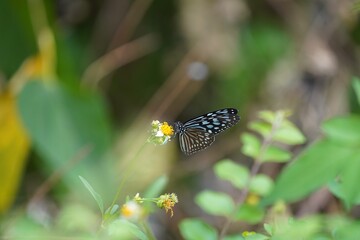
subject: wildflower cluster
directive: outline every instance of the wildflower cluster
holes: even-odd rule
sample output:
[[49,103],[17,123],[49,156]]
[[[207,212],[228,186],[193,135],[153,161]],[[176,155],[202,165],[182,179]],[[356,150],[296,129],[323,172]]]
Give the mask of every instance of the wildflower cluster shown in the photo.
[[172,209],[177,202],[178,204],[178,199],[175,193],[170,193],[172,194],[165,194],[160,196],[157,202],[157,206],[164,209],[167,213],[169,209],[171,213],[171,218],[173,215],[173,209]]
[[160,197],[156,198],[144,198],[140,197],[139,193],[137,193],[132,200],[129,201],[123,205],[120,211],[121,211],[121,216],[126,219],[136,221],[144,217],[144,209],[141,205],[143,202],[148,201],[156,203],[157,206],[162,209],[165,209],[166,213],[170,210],[171,214],[171,218],[173,215],[173,208],[176,203],[178,203],[178,199],[176,194],[174,193],[161,195]]
[[150,142],[160,145],[164,144],[171,140],[175,133],[174,130],[174,128],[166,122],[161,122],[157,120],[154,120],[151,125],[152,126],[150,136],[148,140]]

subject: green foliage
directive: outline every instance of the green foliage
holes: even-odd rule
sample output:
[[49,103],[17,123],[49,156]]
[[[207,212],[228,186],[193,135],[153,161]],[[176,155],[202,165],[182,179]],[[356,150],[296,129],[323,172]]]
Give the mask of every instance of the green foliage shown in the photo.
[[323,124],[324,138],[313,144],[302,153],[298,157],[295,162],[286,168],[280,175],[277,180],[274,190],[269,198],[264,200],[265,203],[271,203],[278,199],[283,199],[287,201],[296,201],[322,186],[330,182],[336,177],[340,178],[337,188],[337,193],[342,199],[345,205],[349,207],[360,202],[360,192],[357,186],[360,178],[357,170],[360,168],[360,152],[359,148],[360,136],[360,117],[352,115],[346,117],[340,117],[329,120]]
[[256,224],[262,221],[264,217],[265,214],[264,209],[257,205],[254,205],[245,203],[240,206],[237,209],[233,217],[234,220],[239,221],[244,221],[251,224]]
[[360,103],[360,79],[358,77],[354,77],[352,81],[352,85],[355,91],[355,92],[357,99],[359,105]]
[[88,179],[92,179],[100,176],[102,171],[106,171],[102,178],[103,182],[96,181],[97,184],[106,183],[107,177],[111,177],[110,170],[104,168],[103,161],[111,143],[111,128],[107,114],[102,99],[96,94],[88,92],[72,92],[61,85],[53,82],[45,83],[38,81],[31,81],[24,87],[19,96],[18,105],[23,122],[28,132],[36,150],[43,157],[49,168],[53,171],[60,168],[67,162],[79,162],[69,173],[64,176],[64,180],[67,184],[69,188],[75,187],[78,182],[77,176],[82,175]]
[[[96,202],[100,210],[102,215],[104,214],[104,205],[103,201],[101,197],[93,188],[87,180],[80,176],[79,177],[80,179],[86,188],[90,193]],[[111,212],[113,212],[112,210]]]
[[[235,187],[241,191],[239,196],[235,202],[232,197],[225,193],[211,191],[205,190],[196,195],[195,201],[206,213],[217,216],[225,216],[228,220],[228,224],[234,221],[243,221],[253,225],[259,223],[264,219],[265,213],[265,209],[259,205],[259,197],[263,197],[268,195],[272,192],[273,186],[273,180],[266,175],[257,173],[261,164],[265,162],[281,162],[288,161],[291,157],[290,152],[274,145],[281,142],[283,148],[287,145],[301,144],[306,140],[301,132],[287,119],[289,113],[285,111],[269,112],[271,111],[263,111],[259,113],[259,120],[254,121],[249,124],[249,128],[258,133],[262,137],[261,141],[256,135],[248,133],[242,134],[241,138],[243,142],[242,153],[254,159],[254,164],[250,170],[241,165],[236,163],[229,159],[225,159],[217,163],[214,167],[214,172],[218,178],[229,182]],[[259,233],[244,233],[242,237],[238,235],[225,237],[226,227],[220,232],[220,238],[229,239],[269,239],[269,237]],[[182,232],[183,237],[188,238],[184,234],[188,229],[193,227],[187,219],[187,224],[182,226]],[[267,231],[272,232],[271,225],[266,225]]]
[[137,225],[131,222],[124,219],[117,219],[109,224],[108,229],[108,235],[113,239],[120,239],[129,240],[134,239],[135,236],[136,238],[137,239],[143,240],[147,240],[149,239]]
[[217,236],[217,231],[212,227],[208,224],[201,220],[197,219],[185,219],[180,223],[179,228],[180,231],[185,240],[214,240],[218,239]]
[[229,181],[232,184],[241,190],[244,186],[245,187],[247,180],[248,182],[249,173],[248,169],[244,167],[239,164],[237,164],[230,160],[223,160],[219,162],[214,166],[214,171],[217,176],[221,179]]
[[273,186],[273,180],[269,177],[267,175],[261,174],[256,174],[251,180],[249,187],[250,191],[260,196],[265,196],[269,194],[272,190]]
[[196,196],[195,201],[203,210],[209,214],[220,216],[227,216],[231,214],[234,210],[234,203],[230,196],[224,193],[205,190],[200,193]]
[[153,198],[161,194],[164,190],[169,181],[169,180],[168,176],[164,175],[163,175],[158,178],[148,187],[144,193],[144,197],[149,198]]

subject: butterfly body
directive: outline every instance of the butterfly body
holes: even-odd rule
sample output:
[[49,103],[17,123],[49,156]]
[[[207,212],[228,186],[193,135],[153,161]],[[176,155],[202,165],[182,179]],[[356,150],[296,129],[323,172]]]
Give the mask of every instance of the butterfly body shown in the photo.
[[179,122],[175,122],[173,125],[175,132],[175,134],[179,134],[180,149],[186,154],[189,155],[205,149],[211,145],[215,140],[215,136],[221,132],[233,126],[240,120],[240,116],[237,115],[238,111],[233,108],[226,108],[211,112],[189,120],[184,123]]

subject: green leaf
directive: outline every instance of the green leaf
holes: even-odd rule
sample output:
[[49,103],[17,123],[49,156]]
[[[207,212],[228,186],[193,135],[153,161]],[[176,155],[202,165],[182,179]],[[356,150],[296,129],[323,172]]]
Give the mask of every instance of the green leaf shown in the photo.
[[245,240],[270,240],[270,238],[269,237],[259,233],[254,233],[256,234],[245,237]]
[[275,131],[273,138],[274,140],[288,145],[295,145],[305,143],[306,139],[299,129],[293,124],[289,121],[285,119],[280,128]]
[[360,79],[357,77],[353,77],[352,81],[352,85],[356,94],[359,105],[360,103]]
[[291,157],[291,153],[278,147],[274,146],[269,146],[266,150],[263,157],[260,160],[263,162],[287,162]]
[[334,239],[339,240],[357,240],[360,235],[360,223],[358,222],[353,222],[337,228],[336,231],[335,236],[337,237]]
[[262,221],[264,217],[265,213],[264,209],[263,209],[258,206],[256,206],[248,204],[242,204],[236,211],[235,215],[234,216],[234,220],[243,221],[244,221],[251,224],[256,224]]
[[272,125],[270,123],[261,121],[252,121],[254,122],[250,122],[249,127],[251,130],[255,131],[264,137],[268,136],[270,134],[272,127]]
[[260,148],[261,146],[260,142],[257,137],[252,134],[246,133],[245,133],[241,135],[241,139],[243,143],[242,149],[242,153],[247,156],[251,157],[255,159],[259,156],[260,152]]
[[265,196],[269,194],[270,193],[272,189],[274,184],[272,179],[267,176],[263,174],[258,174],[251,180],[250,187],[250,191],[257,194],[261,196]]
[[[52,172],[64,166],[66,162],[77,161],[67,173],[62,178],[69,188],[78,192],[78,186],[77,176],[81,175],[85,177],[89,180],[94,180],[94,185],[102,192],[108,191],[113,187],[109,184],[113,181],[111,173],[108,168],[106,168],[104,159],[111,145],[111,130],[110,123],[105,109],[105,105],[100,95],[90,92],[75,90],[71,90],[56,82],[51,82],[29,81],[24,87],[19,95],[18,104],[19,110],[24,124],[36,150],[44,161],[44,168]],[[109,186],[106,188],[99,188],[105,185]]]
[[197,219],[184,219],[186,220],[182,220],[179,226],[180,232],[183,238],[187,240],[216,240],[218,236],[217,235],[217,231],[213,227],[201,220]]
[[299,239],[299,236],[301,236],[300,239],[318,239],[314,237],[318,236],[317,235],[321,230],[323,224],[320,217],[316,216],[311,216],[309,217],[303,218],[299,220],[295,220],[292,222],[289,221],[285,221],[281,223],[277,223],[280,227],[276,228],[273,235],[270,239],[278,240],[282,240]]
[[237,235],[229,235],[224,237],[224,240],[245,240],[245,238],[239,234]]
[[103,201],[101,197],[93,188],[87,180],[80,176],[79,177],[80,179],[86,188],[90,193],[95,200],[98,205],[99,208],[102,214],[104,214],[104,206]]
[[109,214],[110,216],[115,214],[119,210],[119,206],[118,204],[114,204],[114,205],[109,207],[105,212],[105,214]]
[[108,235],[112,237],[111,239],[133,239],[148,240],[149,238],[141,230],[138,226],[131,222],[124,219],[118,219],[116,220],[111,222],[107,228],[106,229],[108,233]]
[[276,117],[276,116],[275,112],[264,110],[266,111],[260,111],[258,114],[259,118],[271,124],[275,121]]
[[352,155],[345,159],[346,163],[344,163],[344,169],[341,173],[340,177],[341,183],[341,187],[343,194],[343,198],[345,201],[347,207],[349,208],[359,202],[360,198],[360,191],[359,187],[360,177],[359,171],[360,167],[360,150],[355,151]]
[[325,133],[329,138],[339,142],[345,145],[351,146],[358,147],[360,146],[360,116],[356,115],[350,115],[350,116],[334,118],[326,122],[322,125],[322,128]]
[[262,201],[265,203],[271,203],[277,200],[282,199],[286,201],[295,201],[305,196],[311,192],[324,185],[331,180],[341,172],[346,164],[344,164],[344,160],[351,156],[352,151],[328,140],[322,140],[312,145],[308,148],[298,157],[296,161],[285,168],[277,179],[272,193]]
[[232,198],[228,195],[224,193],[206,190],[196,195],[195,202],[207,213],[213,215],[222,216],[226,216],[230,215],[233,211],[235,207]]
[[264,223],[264,228],[267,233],[271,236],[273,235],[273,228],[270,224]]
[[218,177],[224,180],[226,180],[230,182],[235,186],[240,189],[244,187],[247,181],[249,174],[249,173],[248,169],[244,167],[239,164],[237,164],[230,160],[223,160],[219,162],[214,166],[214,171]]
[[144,194],[144,197],[147,198],[154,198],[159,196],[165,188],[168,183],[169,179],[166,175],[162,175],[153,182],[147,189]]

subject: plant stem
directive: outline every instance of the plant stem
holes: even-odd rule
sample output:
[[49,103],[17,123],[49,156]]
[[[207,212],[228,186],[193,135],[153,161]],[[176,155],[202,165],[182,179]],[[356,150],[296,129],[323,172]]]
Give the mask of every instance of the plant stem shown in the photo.
[[144,221],[143,220],[142,225],[144,229],[144,233],[145,232],[149,240],[156,240],[156,238],[153,233],[150,227],[147,222],[148,221]]
[[122,179],[119,185],[117,192],[109,209],[112,209],[119,197],[122,190],[124,184],[132,173],[133,173],[136,161],[133,161],[137,158],[144,148],[147,142],[145,142],[138,150],[131,159],[130,162],[130,166],[129,164],[128,169],[129,170],[125,171],[125,174]]
[[[263,157],[268,147],[270,146],[275,133],[281,125],[282,122],[284,118],[284,116],[281,112],[277,112],[276,115],[274,122],[272,124],[272,128],[269,134],[270,135],[265,136],[262,142],[259,154],[254,160],[254,163],[251,168],[249,177],[237,200],[235,202],[235,209],[239,208],[238,207],[244,203],[249,192],[249,188],[251,181],[254,177],[259,171],[261,166]],[[222,240],[227,232],[230,226],[233,221],[231,217],[232,216],[228,216],[223,226],[219,235],[219,240]]]
[[[255,161],[251,169],[250,175],[246,184],[242,191],[241,191],[239,196],[235,203],[235,208],[237,208],[244,203],[249,191],[249,186],[252,179],[258,172],[262,163],[259,161]],[[219,235],[219,240],[223,239],[230,226],[233,221],[231,217],[228,217],[226,220],[225,224],[223,226]]]

